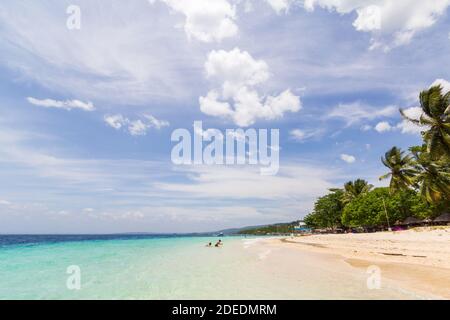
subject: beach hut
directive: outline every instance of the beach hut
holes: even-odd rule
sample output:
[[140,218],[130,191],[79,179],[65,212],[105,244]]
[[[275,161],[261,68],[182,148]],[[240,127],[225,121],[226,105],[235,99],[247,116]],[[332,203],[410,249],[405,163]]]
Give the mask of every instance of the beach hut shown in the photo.
[[422,219],[421,224],[422,224],[426,226],[428,226],[432,225],[433,221],[432,219],[428,218],[427,218],[423,220]]
[[445,213],[443,214],[434,220],[435,225],[436,224],[445,225],[449,225],[450,223],[450,213]]
[[414,217],[408,217],[403,223],[403,225],[405,225],[409,227],[412,226],[420,225],[422,222],[422,221]]
[[401,231],[406,230],[406,226],[404,224],[401,220],[397,220],[394,225],[392,229],[394,231]]

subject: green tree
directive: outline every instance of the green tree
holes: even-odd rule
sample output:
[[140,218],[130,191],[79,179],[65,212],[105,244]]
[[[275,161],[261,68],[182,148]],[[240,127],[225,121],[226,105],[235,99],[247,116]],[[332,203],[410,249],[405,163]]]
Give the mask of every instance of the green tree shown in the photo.
[[384,165],[391,171],[379,179],[382,180],[390,178],[390,192],[393,193],[397,192],[401,190],[405,190],[414,185],[414,179],[416,172],[414,168],[414,163],[412,155],[406,155],[400,148],[394,147],[389,150],[381,160]]
[[402,116],[411,122],[424,127],[423,138],[427,146],[427,152],[430,154],[431,160],[437,160],[443,157],[450,159],[450,92],[443,94],[443,88],[439,85],[424,91],[420,94],[420,105],[423,113],[419,120],[408,117],[402,109],[401,112]]
[[385,211],[384,202],[386,205],[386,209],[391,223],[403,220],[410,216],[415,216],[419,218],[425,218],[431,216],[433,212],[432,208],[413,190],[404,190],[392,194],[388,188],[377,188],[372,191],[362,196],[355,199],[344,208],[342,218],[343,225],[351,227],[359,227],[387,226],[387,219]]
[[343,206],[342,200],[344,192],[340,189],[334,189],[327,195],[322,197],[317,200],[314,207],[314,211],[304,219],[305,222],[308,226],[318,228],[336,228],[340,226],[341,222]]
[[344,192],[342,201],[345,206],[356,198],[369,192],[373,189],[373,185],[370,184],[366,181],[362,179],[358,179],[356,180],[345,183],[344,188]]

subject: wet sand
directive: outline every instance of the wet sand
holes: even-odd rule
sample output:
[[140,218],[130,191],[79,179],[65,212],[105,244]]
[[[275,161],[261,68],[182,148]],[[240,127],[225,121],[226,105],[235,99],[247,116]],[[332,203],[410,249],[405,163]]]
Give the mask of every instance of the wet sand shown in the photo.
[[315,253],[333,256],[344,262],[356,270],[365,271],[371,266],[375,266],[381,270],[382,279],[402,290],[415,293],[420,297],[427,298],[437,298],[450,299],[450,228],[420,228],[412,230],[399,232],[392,232],[368,234],[318,235],[266,240],[265,245],[269,247],[290,248],[290,254],[295,256],[298,251]]

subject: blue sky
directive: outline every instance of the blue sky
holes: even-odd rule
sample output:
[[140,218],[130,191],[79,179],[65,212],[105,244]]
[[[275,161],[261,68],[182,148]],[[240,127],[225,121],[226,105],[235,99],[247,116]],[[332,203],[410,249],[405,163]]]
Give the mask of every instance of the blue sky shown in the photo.
[[[417,93],[437,82],[449,89],[450,22],[448,18],[449,0],[414,1],[366,0],[153,0],[112,1],[88,0],[53,1],[10,0],[0,3],[0,216],[0,233],[192,232],[296,220],[310,211],[317,196],[353,178],[364,178],[377,185],[384,185],[377,178],[385,172],[379,159],[385,151],[395,145],[405,148],[421,142],[419,129],[403,122],[397,109],[406,108],[411,116],[419,116]],[[171,161],[171,133],[178,128],[192,129],[193,121],[202,120],[204,128],[230,129],[242,127],[280,129],[281,167],[278,176],[262,176],[253,166],[174,166]],[[80,8],[80,29],[69,29],[66,22],[74,13],[66,11],[72,4]]]

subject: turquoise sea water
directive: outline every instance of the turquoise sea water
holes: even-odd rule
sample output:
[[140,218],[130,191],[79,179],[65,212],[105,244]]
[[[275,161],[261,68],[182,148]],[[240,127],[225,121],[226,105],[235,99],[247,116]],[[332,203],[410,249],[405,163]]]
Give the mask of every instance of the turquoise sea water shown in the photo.
[[[156,237],[132,239],[120,239],[52,242],[47,242],[3,245],[0,249],[0,299],[172,299],[192,297],[208,297],[211,287],[215,285],[219,288],[224,285],[219,279],[210,278],[215,272],[211,272],[210,267],[220,272],[221,268],[232,268],[233,260],[226,257],[225,250],[213,248],[205,248],[205,243],[218,240],[214,238],[184,237],[160,238]],[[69,276],[66,272],[69,266],[79,266],[81,273],[81,290],[69,290],[65,284]],[[239,240],[227,238],[228,245]]]
[[[207,248],[204,244],[219,240],[213,237],[145,237],[136,236],[102,237],[95,236],[34,238],[29,236],[12,238],[0,237],[0,299],[337,299],[351,299],[412,298],[413,296],[388,288],[377,291],[369,291],[366,287],[366,276],[364,272],[357,272],[347,266],[340,266],[309,254],[295,253],[291,261],[287,260],[283,249],[268,249],[252,240],[235,237],[224,237],[224,248]],[[70,265],[80,267],[81,290],[70,290],[66,284],[68,278],[67,269]]]

